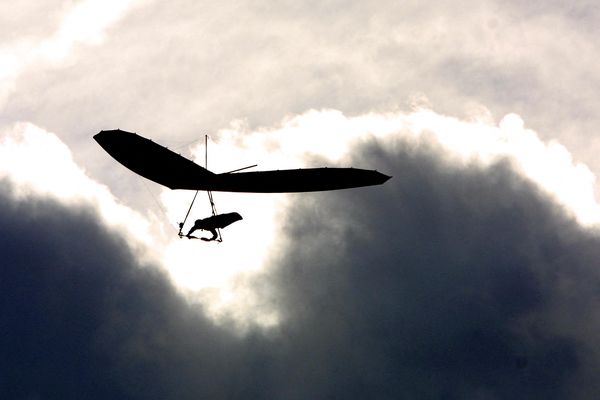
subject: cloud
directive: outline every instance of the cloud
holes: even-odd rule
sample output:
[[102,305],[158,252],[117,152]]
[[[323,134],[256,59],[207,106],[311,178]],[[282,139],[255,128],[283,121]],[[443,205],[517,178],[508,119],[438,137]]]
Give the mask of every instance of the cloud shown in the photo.
[[598,237],[592,229],[583,227],[504,156],[485,163],[458,163],[446,148],[426,135],[415,138],[398,135],[374,136],[348,149],[355,164],[374,163],[394,177],[383,187],[296,196],[282,222],[282,238],[264,273],[248,279],[249,286],[279,311],[279,324],[266,330],[251,327],[242,333],[231,323],[214,324],[201,305],[191,305],[179,296],[161,270],[138,259],[114,228],[108,228],[90,203],[69,204],[35,192],[16,197],[17,186],[4,179],[0,197],[1,258],[0,305],[3,318],[0,352],[0,393],[3,398],[119,397],[124,398],[377,398],[588,398],[597,391],[596,378],[600,360],[594,335],[598,322]]
[[358,161],[377,159],[395,178],[382,188],[323,196],[296,202],[287,224],[288,246],[282,250],[274,285],[282,303],[286,339],[295,354],[308,354],[290,376],[303,384],[309,397],[380,398],[556,398],[587,397],[596,387],[591,377],[597,366],[597,352],[588,354],[597,341],[586,333],[594,330],[599,320],[595,308],[598,299],[597,240],[596,233],[583,229],[560,208],[503,161],[484,168],[458,167],[441,159],[439,150],[424,142],[418,146],[391,146],[389,141],[374,141],[368,151],[356,156]]
[[[167,398],[191,398],[186,392],[192,386],[197,394],[209,395],[220,382],[210,383],[202,372],[203,368],[216,378],[224,360],[234,357],[235,341],[229,333],[217,329],[176,295],[175,291],[157,268],[141,264],[119,235],[103,226],[90,208],[81,206],[68,208],[55,201],[32,198],[16,201],[7,195],[13,188],[3,180],[0,198],[0,228],[3,238],[0,250],[2,258],[0,306],[3,318],[0,372],[0,395],[5,399],[28,398],[147,398],[152,395]],[[223,344],[232,344],[231,349]]]
[[[75,46],[79,44],[100,44],[104,37],[105,30],[123,16],[135,1],[112,1],[83,0],[76,4],[63,15],[57,30],[46,38],[42,40],[34,40],[29,37],[21,37],[11,43],[6,43],[0,47],[0,82],[4,88],[0,92],[0,107],[3,107],[7,99],[16,88],[16,82],[25,69],[34,65],[37,70],[40,66],[59,65],[65,62]],[[24,7],[20,6],[21,13],[27,15],[31,18],[35,18],[37,9],[29,6]]]
[[[109,183],[114,193],[131,204],[140,205],[139,195],[128,175],[113,175],[109,162],[89,147],[87,138],[101,129],[120,128],[138,132],[175,148],[208,134],[213,135],[233,119],[243,120],[251,131],[272,127],[287,116],[291,118],[310,109],[336,109],[349,116],[406,110],[414,98],[423,98],[440,113],[462,117],[477,114],[484,104],[491,119],[498,123],[502,116],[515,111],[544,139],[558,138],[579,159],[596,172],[597,152],[593,131],[599,122],[594,111],[598,108],[596,68],[599,56],[595,44],[595,13],[585,12],[586,4],[572,3],[567,11],[560,3],[541,6],[491,1],[473,3],[467,0],[460,6],[429,7],[420,2],[383,2],[376,5],[351,2],[304,6],[288,3],[241,2],[234,5],[209,5],[180,0],[171,3],[143,2],[108,4],[97,20],[87,21],[92,11],[105,6],[97,2],[82,2],[54,14],[51,25],[44,24],[44,35],[18,31],[5,46],[6,66],[17,65],[19,78],[2,87],[15,85],[0,119],[10,124],[25,119],[56,133],[73,149],[77,160],[96,179]],[[42,54],[41,48],[69,49],[67,56],[50,68],[51,60]],[[24,68],[25,54],[37,54]],[[35,7],[26,15],[34,19]]]
[[[594,196],[595,176],[586,165],[576,162],[570,152],[557,140],[543,141],[538,133],[527,127],[519,115],[512,113],[505,115],[496,126],[486,108],[475,109],[468,120],[445,115],[427,108],[417,107],[410,112],[372,112],[350,117],[336,109],[310,110],[302,114],[284,119],[278,126],[252,130],[242,123],[235,123],[228,129],[218,131],[219,145],[228,149],[217,161],[221,170],[227,170],[226,163],[235,158],[251,164],[250,154],[261,161],[261,167],[266,169],[292,168],[305,164],[320,166],[326,165],[367,166],[378,168],[376,160],[364,160],[360,163],[354,162],[348,157],[370,139],[390,140],[390,147],[394,148],[402,145],[395,139],[401,139],[409,143],[425,140],[440,146],[445,150],[443,157],[449,158],[452,162],[464,165],[489,165],[502,159],[514,164],[519,173],[530,179],[554,197],[584,224],[592,225],[600,221],[600,210]],[[204,149],[196,148],[196,157],[200,160],[199,153]]]
[[128,207],[114,197],[109,188],[95,181],[80,167],[74,161],[72,152],[56,135],[30,123],[18,123],[0,130],[0,178],[10,182],[13,189],[10,193],[16,200],[34,197],[49,198],[69,206],[78,206],[85,205],[94,209],[107,225],[119,230],[126,236],[128,244],[137,251],[139,256],[151,259],[156,259],[160,241],[159,231],[151,226],[151,221],[144,215]]
[[[2,121],[0,214],[1,250],[0,308],[5,319],[1,327],[0,390],[3,398],[127,397],[196,398],[200,397],[301,398],[314,397],[589,398],[597,394],[598,346],[597,204],[594,198],[595,175],[576,161],[583,158],[594,170],[597,151],[592,133],[597,127],[597,15],[584,3],[536,5],[490,1],[432,8],[419,2],[293,4],[254,2],[211,5],[182,1],[145,3],[131,12],[134,3],[83,1],[68,9],[52,6],[11,5],[0,54]],[[293,197],[282,213],[268,215],[269,237],[252,232],[255,221],[227,238],[245,237],[245,245],[229,248],[233,266],[266,266],[261,275],[244,275],[231,285],[232,293],[243,293],[234,314],[259,318],[263,308],[277,311],[276,325],[265,331],[213,324],[208,301],[192,307],[178,296],[157,267],[130,250],[148,221],[119,202],[89,175],[108,183],[119,199],[138,205],[139,194],[127,176],[115,172],[88,139],[100,129],[120,127],[180,143],[219,130],[234,118],[244,122],[215,136],[240,140],[248,148],[275,146],[287,163],[331,161],[375,167],[395,177],[381,188]],[[427,111],[399,112],[408,99],[424,98],[440,112],[475,117],[469,122]],[[208,271],[206,253],[189,252],[190,268]],[[511,112],[525,116],[527,124],[513,114],[496,123],[493,117]],[[540,140],[558,136],[574,154],[557,142]]]
[[216,132],[233,119],[245,120],[251,131],[276,125],[281,119],[313,109],[337,109],[350,116],[408,108],[407,103],[421,92],[438,112],[457,116],[469,115],[485,103],[491,120],[516,111],[545,139],[557,138],[594,171],[596,166],[593,135],[587,135],[598,123],[593,111],[596,107],[595,72],[598,57],[593,33],[573,28],[579,20],[558,7],[548,7],[545,13],[530,12],[527,5],[467,2],[461,7],[425,7],[421,4],[386,2],[372,6],[349,1],[332,17],[332,3],[308,7],[282,3],[266,6],[258,2],[242,2],[237,5],[199,5],[181,0],[174,3],[146,2],[123,16],[122,23],[111,25],[102,44],[78,47],[66,64],[40,75],[34,67],[25,72],[2,118],[30,120],[55,132],[81,155],[78,160],[96,178],[110,183],[119,197],[135,202],[130,183],[119,183],[98,156],[86,148],[84,137],[105,128],[120,128],[138,132],[175,147]]
[[[357,161],[351,157],[374,139],[387,143],[390,152],[424,142],[440,148],[439,157],[447,161],[452,168],[489,167],[501,161],[508,163],[519,174],[531,180],[533,185],[550,196],[581,223],[591,227],[598,223],[600,212],[594,196],[595,177],[586,166],[574,162],[570,153],[557,141],[545,143],[515,114],[508,114],[496,127],[484,110],[467,121],[439,114],[429,109],[417,109],[412,112],[371,113],[352,117],[335,110],[314,110],[283,120],[279,125],[253,130],[239,120],[215,134],[215,144],[211,144],[210,168],[215,171],[226,171],[259,162],[262,169],[332,166],[374,168],[389,174],[376,157]],[[250,286],[251,276],[268,271],[269,261],[277,251],[284,235],[281,230],[287,215],[297,213],[292,200],[296,198],[307,199],[312,195],[291,195],[215,194],[221,212],[238,211],[245,217],[244,221],[225,230],[226,241],[218,246],[194,246],[185,240],[178,240],[172,227],[170,240],[167,236],[159,258],[178,287],[182,289],[190,300],[204,304],[211,315],[217,318],[232,318],[242,325],[259,324],[263,326],[276,325],[279,318],[278,309]],[[168,217],[164,222],[182,221],[193,194],[164,189],[161,198]],[[210,214],[205,196],[200,195],[189,221]],[[192,154],[199,163],[204,163],[204,144],[192,148]],[[117,164],[112,169],[134,175]]]

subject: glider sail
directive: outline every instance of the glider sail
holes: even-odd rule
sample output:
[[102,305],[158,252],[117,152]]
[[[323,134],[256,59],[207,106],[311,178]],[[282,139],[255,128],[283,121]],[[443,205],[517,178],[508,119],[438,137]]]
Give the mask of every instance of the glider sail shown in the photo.
[[94,138],[112,157],[137,174],[172,189],[182,189],[212,191],[236,192],[273,193],[325,191],[383,184],[391,177],[376,171],[352,168],[318,168],[225,173],[217,174],[148,139],[136,134],[120,130],[106,130],[96,134]]

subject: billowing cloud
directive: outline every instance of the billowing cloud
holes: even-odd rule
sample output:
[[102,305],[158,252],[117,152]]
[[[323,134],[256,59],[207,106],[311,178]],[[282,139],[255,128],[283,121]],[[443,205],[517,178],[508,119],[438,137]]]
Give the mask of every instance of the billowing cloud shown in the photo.
[[236,348],[232,334],[214,327],[200,313],[189,308],[155,267],[141,265],[119,234],[107,229],[95,216],[92,210],[83,206],[67,207],[53,200],[32,199],[16,201],[7,195],[12,189],[10,185],[2,182],[0,229],[4,239],[0,247],[2,256],[0,308],[2,315],[0,396],[7,399],[34,398],[54,399],[78,397],[95,398],[190,398],[218,393],[229,378],[221,374],[228,361],[232,359],[231,371],[236,371],[243,356]]
[[275,279],[287,320],[283,325],[295,352],[309,354],[310,362],[298,363],[295,378],[305,384],[310,398],[327,393],[330,397],[491,398],[568,398],[578,393],[583,398],[593,392],[597,353],[589,354],[597,341],[586,333],[594,330],[598,322],[595,289],[598,284],[596,235],[580,228],[578,224],[503,161],[486,168],[458,168],[440,160],[438,150],[425,146],[389,149],[389,143],[379,141],[358,159],[377,158],[395,177],[382,189],[315,197],[309,202],[298,201],[288,221],[287,237],[290,245],[280,256],[281,269]]
[[[422,93],[437,111],[462,117],[484,104],[496,119],[515,111],[546,139],[558,138],[595,171],[598,149],[593,133],[599,121],[595,111],[600,103],[596,67],[600,58],[596,42],[597,16],[585,1],[570,2],[567,8],[557,2],[532,5],[520,2],[463,0],[459,5],[428,4],[421,1],[398,2],[386,0],[373,5],[358,1],[312,3],[308,6],[289,2],[241,1],[234,4],[202,4],[188,0],[169,2],[144,1],[122,13],[119,21],[102,27],[105,40],[92,46],[74,46],[68,62],[49,71],[44,62],[35,63],[19,81],[2,117],[30,121],[60,134],[78,153],[87,152],[83,137],[102,129],[119,127],[180,144],[214,133],[235,118],[246,119],[251,127],[272,126],[287,115],[296,115],[309,109],[333,108],[350,115],[403,108]],[[104,177],[104,168],[89,164],[94,175]],[[44,31],[45,37],[56,37],[58,26]],[[102,1],[117,11],[121,6]]]
[[25,200],[31,197],[49,198],[68,206],[79,206],[86,205],[94,209],[107,225],[119,230],[126,236],[129,245],[137,249],[140,256],[153,258],[157,255],[152,250],[156,250],[160,241],[154,239],[160,231],[153,229],[148,217],[126,206],[114,197],[108,187],[92,180],[86,172],[76,164],[71,151],[56,135],[30,123],[17,123],[0,131],[0,178],[11,183],[13,190],[9,193],[17,200]]
[[215,326],[202,307],[182,300],[160,269],[139,261],[114,228],[107,228],[94,207],[85,204],[71,205],[36,193],[18,197],[13,183],[4,182],[0,197],[0,228],[2,232],[1,309],[4,316],[0,391],[4,398],[124,397],[129,398],[365,398],[507,398],[587,398],[598,389],[595,382],[600,360],[596,344],[598,272],[596,266],[599,240],[593,228],[585,228],[549,193],[524,175],[518,164],[503,155],[488,162],[461,162],[430,136],[375,135],[348,149],[355,164],[374,163],[394,177],[383,186],[352,191],[308,194],[291,199],[290,212],[282,216],[282,235],[264,273],[248,278],[247,285],[279,312],[278,324],[268,329],[251,328],[243,332],[226,322]]
[[[556,141],[545,143],[516,114],[508,114],[496,126],[485,111],[467,121],[439,114],[427,109],[418,109],[412,112],[374,113],[350,117],[336,110],[314,110],[286,119],[276,126],[253,130],[238,120],[216,134],[216,144],[211,144],[209,167],[215,171],[225,171],[259,162],[259,169],[296,168],[302,166],[352,166],[364,168],[376,168],[388,174],[377,158],[354,161],[351,156],[373,140],[380,140],[392,150],[425,142],[441,149],[440,156],[452,165],[485,167],[501,161],[510,163],[516,172],[528,178],[553,198],[581,223],[592,226],[600,220],[600,211],[594,197],[594,176],[585,165],[575,163],[567,149]],[[247,290],[246,279],[240,276],[263,271],[285,235],[281,234],[282,218],[296,211],[291,199],[309,199],[311,195],[269,195],[218,193],[215,197],[220,211],[239,211],[246,220],[223,231],[226,239],[223,244],[199,249],[184,241],[173,240],[168,245],[163,259],[177,285],[187,290],[191,297],[210,304],[214,315],[235,315],[237,320],[271,324],[277,320],[277,311]],[[162,197],[170,221],[182,220],[193,194],[164,189]],[[209,211],[205,195],[200,195],[192,215],[205,216]],[[197,162],[204,164],[204,143],[191,150]]]

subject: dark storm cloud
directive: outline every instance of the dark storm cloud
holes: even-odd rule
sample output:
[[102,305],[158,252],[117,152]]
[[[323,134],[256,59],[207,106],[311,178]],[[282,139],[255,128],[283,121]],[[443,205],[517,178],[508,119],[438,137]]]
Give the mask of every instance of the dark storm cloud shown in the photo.
[[575,393],[571,381],[578,378],[584,393],[594,387],[593,380],[581,381],[579,374],[590,366],[580,357],[593,342],[584,343],[579,331],[594,329],[594,305],[598,298],[598,240],[582,230],[530,184],[513,173],[508,164],[501,163],[489,169],[458,169],[440,161],[434,152],[388,152],[376,147],[359,164],[376,161],[380,168],[395,177],[381,188],[313,196],[313,202],[298,200],[286,232],[292,242],[283,256],[277,282],[284,304],[287,339],[293,354],[306,356],[296,362],[293,375],[311,397],[360,398],[567,398]]
[[578,226],[534,187],[513,172],[507,162],[486,169],[453,167],[434,149],[395,143],[384,148],[374,143],[367,152],[356,156],[358,165],[374,165],[395,177],[382,187],[298,196],[284,229],[285,239],[267,274],[260,277],[260,286],[279,309],[283,324],[268,334],[256,331],[240,337],[229,326],[217,327],[178,297],[162,274],[151,266],[140,266],[119,235],[106,229],[86,209],[69,209],[46,200],[13,201],[7,184],[0,193],[0,222],[2,266],[0,270],[0,397],[5,398],[203,398],[382,398],[588,398],[594,391],[599,362],[593,332],[598,320],[593,308],[598,301],[598,239]]
[[[58,204],[43,200],[15,202],[9,198],[10,187],[3,185],[0,197],[0,252],[2,259],[0,274],[0,313],[2,320],[0,331],[0,399],[42,398],[47,399],[82,398],[169,399],[236,397],[260,398],[263,385],[248,383],[245,378],[260,377],[260,372],[252,372],[252,363],[261,361],[252,354],[261,345],[251,346],[252,338],[245,338],[245,347],[227,331],[216,328],[203,317],[201,311],[191,309],[176,294],[163,275],[151,266],[139,266],[119,235],[108,231],[85,209],[69,210]],[[243,366],[250,368],[250,374],[239,368]]]

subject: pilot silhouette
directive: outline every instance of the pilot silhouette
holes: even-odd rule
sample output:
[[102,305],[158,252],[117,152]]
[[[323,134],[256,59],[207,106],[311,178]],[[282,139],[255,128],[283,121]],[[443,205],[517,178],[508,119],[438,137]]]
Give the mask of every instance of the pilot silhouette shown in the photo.
[[185,237],[191,238],[195,238],[191,236],[194,231],[199,229],[209,231],[213,236],[209,238],[199,238],[205,241],[211,241],[218,240],[219,236],[217,230],[218,229],[223,228],[233,223],[242,219],[241,215],[236,212],[232,212],[234,213],[230,213],[215,215],[207,218],[201,219],[196,220],[193,226]]
[[192,233],[196,230],[200,229],[209,231],[212,235],[212,237],[210,238],[204,238],[206,237],[199,238],[205,241],[212,241],[217,239],[218,238],[218,234],[216,228],[208,227],[206,221],[208,218],[205,219],[200,219],[196,220],[194,225],[186,235],[188,238],[192,238]]

